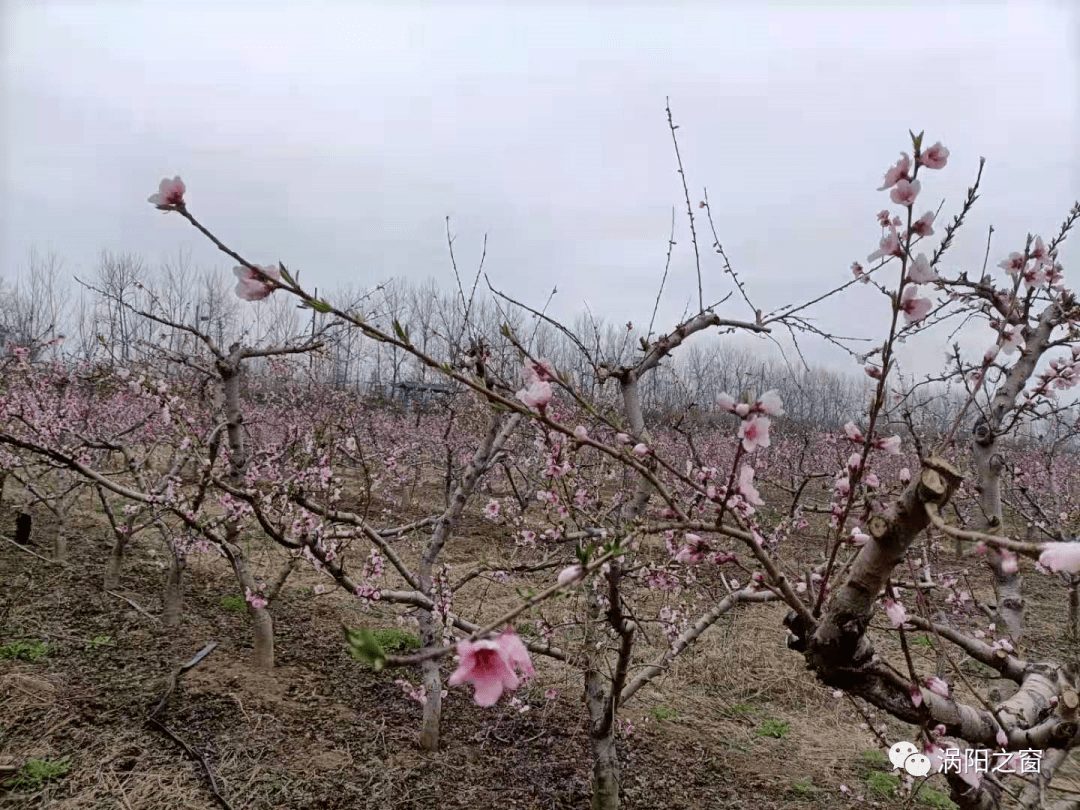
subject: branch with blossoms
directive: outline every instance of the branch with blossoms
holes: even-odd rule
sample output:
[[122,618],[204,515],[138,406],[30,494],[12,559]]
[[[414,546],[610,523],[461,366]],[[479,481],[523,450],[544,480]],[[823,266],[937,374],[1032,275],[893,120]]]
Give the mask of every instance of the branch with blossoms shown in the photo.
[[[888,496],[882,474],[900,452],[900,438],[881,436],[891,395],[887,381],[896,374],[895,343],[949,316],[946,303],[936,307],[923,285],[946,288],[936,266],[975,200],[980,177],[932,257],[912,250],[933,234],[934,211],[916,218],[912,210],[921,189],[920,171],[943,169],[950,155],[939,143],[924,150],[921,136],[912,136],[914,159],[905,156],[887,173],[883,187],[906,216],[882,218],[886,233],[869,261],[883,260],[874,273],[899,260],[899,286],[875,285],[889,296],[890,325],[885,342],[865,356],[881,359],[866,371],[877,383],[866,423],[849,422],[841,441],[856,450],[835,469],[827,553],[821,569],[793,588],[774,551],[789,534],[766,538],[755,523],[755,508],[765,505],[745,456],[770,447],[768,412],[781,408],[766,395],[742,403],[726,397],[718,404],[740,420],[736,447],[722,467],[704,464],[700,452],[684,469],[645,423],[639,381],[692,334],[710,327],[731,327],[714,313],[704,310],[652,344],[646,339],[636,362],[598,367],[603,377],[619,382],[627,429],[589,405],[554,369],[506,334],[525,360],[524,387],[514,395],[512,385],[442,364],[410,342],[407,328],[394,321],[392,333],[305,293],[282,266],[261,269],[244,261],[192,218],[175,183],[164,183],[155,205],[178,211],[238,262],[238,296],[257,301],[281,287],[315,310],[341,318],[372,339],[390,344],[462,384],[497,413],[513,412],[534,427],[541,472],[552,481],[541,500],[553,527],[550,542],[574,536],[584,541],[605,519],[617,537],[651,537],[656,526],[645,521],[652,494],[657,493],[669,522],[664,539],[672,565],[690,566],[732,563],[731,552],[713,545],[715,535],[744,542],[763,571],[752,573],[753,591],[788,602],[792,641],[826,684],[836,685],[924,728],[930,753],[947,732],[975,744],[1015,745],[1034,738],[1062,751],[1068,746],[1075,677],[1051,662],[1027,664],[1017,694],[988,709],[958,704],[940,676],[921,681],[909,656],[907,677],[875,661],[867,629],[888,583],[917,537],[931,524],[947,534],[954,530],[939,516],[961,485],[959,470],[936,452],[919,454],[917,475],[908,475],[899,494]],[[613,642],[610,681],[621,688],[605,693],[598,656],[587,659],[587,690],[598,791],[609,790],[617,772],[611,721],[623,693],[638,623],[625,589],[653,549],[627,539],[626,559],[613,559],[586,583],[588,547],[579,547],[581,562],[567,569],[565,585],[581,578],[585,636],[592,645]],[[1061,278],[1056,265],[1045,269],[1052,250],[1030,239],[1035,267],[1018,266],[1015,273],[1048,290],[1025,296],[1023,306],[1045,299],[1053,310],[1034,330],[1019,322],[1020,297],[1010,295],[957,293],[958,308],[981,301],[999,315],[996,342],[1003,352],[1019,348],[1025,358],[1006,372],[1007,388],[1021,381],[1004,413],[997,407],[999,392],[976,438],[983,441],[1009,428],[1008,413],[1039,361],[1026,355],[1061,344],[1039,329],[1075,319],[1069,297],[1048,291]],[[477,701],[486,704],[530,674],[531,666],[513,634],[505,632],[495,640],[475,638],[458,647],[463,661],[450,683],[474,682]],[[604,465],[632,472],[638,483],[633,493],[601,511],[589,506],[590,491],[575,483],[581,453],[598,455]],[[1067,544],[1025,545],[1021,551],[1065,568],[1074,565],[1074,548]],[[986,381],[986,371],[1002,364],[987,358],[942,446],[947,445]],[[787,307],[738,327],[764,331],[770,322],[796,323],[805,306]],[[1074,372],[1058,363],[1033,391],[1036,398],[1070,383]],[[934,622],[935,636],[985,658],[985,650],[947,625]],[[557,417],[556,385],[589,420],[589,426]],[[884,602],[885,613],[904,643],[904,613],[896,598]],[[969,779],[954,784],[955,790],[981,789],[978,801],[996,801],[1001,796]],[[1054,698],[1062,710],[1058,719],[1046,719],[1044,704]],[[740,588],[721,575],[730,606]],[[694,641],[694,625],[677,631],[674,638]],[[986,543],[1004,558],[1010,542]],[[912,575],[920,607],[927,596]],[[1008,613],[1008,593],[996,609]],[[1003,670],[1019,676],[1010,658]],[[614,442],[596,437],[617,430]],[[695,518],[712,509],[714,521]],[[684,532],[685,544],[675,541],[675,531]]]

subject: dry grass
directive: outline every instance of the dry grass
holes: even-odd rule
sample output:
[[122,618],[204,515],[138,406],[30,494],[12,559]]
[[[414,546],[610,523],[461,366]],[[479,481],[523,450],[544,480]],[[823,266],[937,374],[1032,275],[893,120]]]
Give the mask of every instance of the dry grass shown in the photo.
[[[472,706],[467,690],[453,689],[445,703],[443,751],[424,754],[416,746],[419,709],[392,681],[404,673],[374,673],[347,657],[340,636],[341,623],[395,626],[388,609],[365,613],[340,592],[314,596],[312,586],[329,581],[307,567],[297,568],[274,607],[279,668],[270,676],[253,674],[244,664],[250,641],[245,614],[222,609],[221,599],[237,592],[225,562],[206,555],[191,558],[184,627],[170,631],[99,589],[108,540],[103,516],[88,511],[77,518],[71,567],[50,566],[7,546],[0,554],[1,646],[17,638],[47,639],[48,653],[36,660],[0,660],[0,763],[71,758],[70,772],[35,789],[0,794],[0,807],[41,807],[75,810],[218,807],[199,764],[144,721],[169,672],[212,639],[220,645],[204,663],[184,677],[162,720],[211,764],[223,793],[237,810],[269,808],[579,808],[588,806],[589,760],[581,706],[581,677],[569,667],[541,658],[538,679],[519,695],[534,707],[522,715],[504,704],[486,711]],[[640,691],[621,713],[636,729],[621,740],[627,808],[780,808],[815,810],[855,804],[837,789],[842,782],[880,807],[899,806],[899,801],[872,793],[864,751],[882,749],[847,700],[837,700],[806,671],[800,656],[786,649],[779,605],[744,606],[722,620],[664,676]],[[445,556],[457,576],[486,559],[504,564],[515,554],[504,530],[471,516]],[[155,614],[159,611],[164,552],[148,537],[136,541],[119,591]],[[1040,653],[1063,654],[1060,618],[1065,590],[1041,579],[1031,598],[1031,648]],[[514,603],[521,580],[466,589],[455,606],[464,614],[490,619]],[[253,548],[256,566],[268,571],[282,557],[276,548]],[[890,741],[913,737],[911,728],[888,720]],[[548,704],[542,696],[549,687],[559,689],[560,697]],[[394,506],[401,521],[422,516],[419,506],[404,515]],[[986,598],[988,581],[976,570],[976,584]],[[10,532],[11,516],[0,514],[0,531]],[[422,494],[424,501],[438,501],[434,485]],[[50,525],[41,519],[34,531],[47,537]],[[882,641],[882,651],[892,655],[894,642]]]

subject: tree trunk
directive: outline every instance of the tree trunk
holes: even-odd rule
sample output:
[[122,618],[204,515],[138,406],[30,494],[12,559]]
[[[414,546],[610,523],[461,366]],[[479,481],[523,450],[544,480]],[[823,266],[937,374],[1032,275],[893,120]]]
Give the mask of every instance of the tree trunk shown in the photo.
[[66,561],[68,554],[68,542],[69,522],[66,510],[61,508],[57,515],[59,520],[53,544],[53,555],[56,560],[61,561]]
[[183,552],[175,551],[172,554],[165,584],[163,604],[163,621],[165,626],[172,627],[179,626],[181,622],[183,606],[183,574],[186,563]]
[[[995,451],[995,443],[992,438],[989,442],[983,443],[977,440],[973,444],[973,453],[977,474],[977,484],[983,516],[981,531],[992,534],[1000,534],[1002,523],[1002,508],[1000,492],[1000,474],[1005,461]],[[1022,594],[1022,578],[1018,572],[1006,572],[1003,563],[1005,558],[996,550],[988,547],[987,554],[994,578],[993,583],[996,599],[997,615],[1019,652],[1024,624],[1024,602]]]
[[251,664],[254,669],[261,671],[271,671],[274,666],[274,643],[273,622],[270,612],[265,608],[256,609],[249,606],[249,613],[252,619],[254,635],[254,642],[251,660]]
[[115,537],[107,563],[104,579],[104,590],[114,590],[118,587],[120,574],[129,536],[117,533]]
[[[442,683],[438,659],[428,659],[421,663],[422,681],[427,693],[423,709],[420,742],[421,749],[428,751],[435,751],[439,750],[441,715]],[[422,611],[420,618],[421,639],[424,648],[441,644],[441,633],[430,612]]]
[[[1000,488],[1000,476],[1005,460],[995,451],[995,434],[982,422],[976,424],[972,452],[976,473],[977,489],[982,515],[978,528],[987,534],[999,534],[1002,527],[1002,508]],[[996,606],[995,611],[997,630],[1010,638],[1018,654],[1022,651],[1021,641],[1024,625],[1024,602],[1022,592],[1022,578],[1018,571],[1006,571],[1006,557],[996,549],[988,547],[986,554],[992,572]],[[990,688],[990,699],[996,703],[1009,697],[1016,692],[1017,684],[1005,679],[995,679]]]
[[608,717],[603,674],[591,668],[586,674],[586,701],[590,719],[590,748],[594,759],[593,770],[591,810],[617,810],[620,806],[619,769],[614,735],[615,725],[613,718]]

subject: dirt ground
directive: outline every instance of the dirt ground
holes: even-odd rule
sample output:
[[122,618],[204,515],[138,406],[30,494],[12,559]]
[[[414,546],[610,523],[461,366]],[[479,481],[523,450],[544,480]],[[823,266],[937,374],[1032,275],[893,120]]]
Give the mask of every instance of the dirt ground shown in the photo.
[[[0,767],[44,760],[60,772],[0,790],[0,807],[80,810],[220,807],[203,764],[209,768],[220,794],[234,810],[333,808],[550,810],[588,807],[590,769],[579,674],[553,662],[538,661],[538,678],[516,694],[533,708],[522,714],[503,701],[491,709],[476,708],[467,689],[453,688],[444,702],[443,750],[427,755],[417,747],[420,707],[393,682],[402,671],[376,673],[348,656],[340,626],[378,625],[344,596],[313,594],[314,574],[298,569],[275,604],[277,667],[272,675],[255,675],[245,664],[251,640],[245,613],[222,604],[239,595],[226,563],[207,554],[191,556],[182,628],[164,628],[159,621],[164,553],[149,540],[136,542],[115,595],[101,591],[107,537],[96,514],[78,516],[69,567],[48,563],[0,541]],[[643,690],[620,713],[635,728],[620,739],[625,807],[631,810],[750,810],[905,806],[880,744],[848,699],[836,699],[806,672],[800,657],[786,649],[779,606],[748,606],[720,623],[661,680]],[[1039,651],[1060,650],[1064,587],[1031,573],[1032,645]],[[167,676],[213,640],[218,645],[204,661],[183,677],[159,718],[176,739],[145,721],[164,690]],[[940,775],[923,788],[910,807],[950,807]],[[40,515],[35,522],[36,551],[45,554],[51,525]],[[913,739],[913,729],[889,720],[888,740]],[[0,514],[0,534],[13,536],[13,514]],[[450,559],[463,566],[471,555],[467,542]],[[484,529],[479,520],[465,532]]]

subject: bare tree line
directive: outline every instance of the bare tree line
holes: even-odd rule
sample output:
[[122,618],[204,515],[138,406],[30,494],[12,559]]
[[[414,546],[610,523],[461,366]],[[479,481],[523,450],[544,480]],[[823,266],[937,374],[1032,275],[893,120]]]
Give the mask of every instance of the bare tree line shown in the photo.
[[[210,335],[222,347],[241,339],[251,345],[274,344],[305,331],[322,333],[332,323],[319,313],[301,312],[283,297],[272,297],[256,307],[239,308],[229,276],[219,268],[197,269],[184,251],[154,267],[134,255],[103,251],[91,275],[77,278],[73,305],[71,278],[59,256],[31,251],[26,271],[9,281],[0,276],[0,357],[12,346],[33,346],[35,356],[49,355],[67,362],[93,364],[136,364],[151,351],[165,351],[176,357],[200,355],[199,337],[132,316],[121,302],[159,313],[165,321],[188,324]],[[709,335],[663,365],[640,385],[643,408],[652,416],[671,419],[691,411],[710,412],[719,392],[742,394],[776,390],[786,404],[788,425],[833,430],[868,407],[872,380],[858,373],[844,373],[805,364],[798,358],[778,357],[767,343],[736,342]],[[617,366],[633,362],[643,335],[634,325],[607,321],[583,310],[562,332],[541,316],[499,305],[491,296],[478,297],[469,303],[468,328],[472,335],[497,335],[505,323],[516,333],[531,336],[530,352],[548,359],[591,399],[616,405],[618,391],[596,374],[596,365]],[[367,289],[350,283],[333,292],[377,327],[389,330],[398,322],[424,353],[454,357],[469,350],[460,292],[429,279],[418,282],[397,278]],[[437,375],[397,347],[360,340],[355,330],[332,330],[323,336],[324,347],[310,356],[308,373],[317,381],[391,399],[403,383],[435,383]],[[939,384],[923,384],[918,392],[918,431],[931,435],[945,430],[965,392]],[[506,370],[519,366],[517,352],[506,342],[484,347],[496,369]],[[889,412],[890,423],[902,424],[903,414]]]

